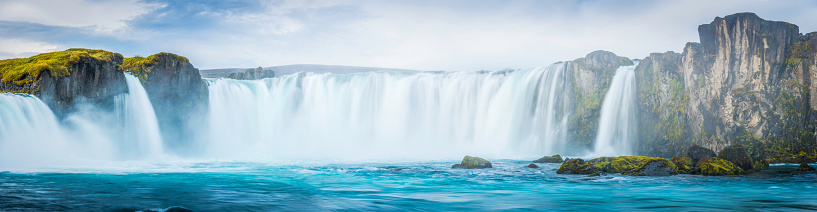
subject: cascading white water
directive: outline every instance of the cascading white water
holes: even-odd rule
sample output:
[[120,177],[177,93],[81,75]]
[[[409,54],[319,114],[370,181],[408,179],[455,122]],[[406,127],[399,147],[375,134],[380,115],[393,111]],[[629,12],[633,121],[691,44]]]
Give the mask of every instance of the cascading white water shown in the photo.
[[115,111],[107,111],[88,105],[78,105],[78,111],[68,115],[60,122],[46,104],[36,97],[23,94],[0,93],[0,170],[36,167],[43,165],[72,163],[70,161],[93,160],[114,160],[152,157],[161,154],[162,145],[156,118],[144,88],[135,77],[127,74],[126,79],[130,93],[115,97]]
[[210,80],[210,136],[209,153],[216,156],[253,158],[258,157],[295,157],[366,158],[370,157],[423,158],[460,157],[464,154],[474,154],[515,158],[561,153],[565,150],[567,117],[569,112],[571,86],[565,76],[565,63],[558,63],[544,68],[510,71],[484,72],[371,72],[348,74],[323,74],[301,73],[260,80],[244,81],[225,79]]
[[612,156],[633,155],[633,150],[636,140],[636,131],[637,125],[635,116],[636,108],[635,102],[637,97],[636,88],[635,75],[634,71],[635,65],[631,66],[621,66],[616,72],[603,102],[600,115],[599,128],[595,143],[594,156]]
[[122,142],[120,146],[127,157],[144,157],[146,153],[148,156],[154,156],[162,153],[162,141],[156,116],[151,103],[146,92],[139,79],[126,72],[125,77],[129,92],[115,97],[115,113],[121,128],[121,135]]

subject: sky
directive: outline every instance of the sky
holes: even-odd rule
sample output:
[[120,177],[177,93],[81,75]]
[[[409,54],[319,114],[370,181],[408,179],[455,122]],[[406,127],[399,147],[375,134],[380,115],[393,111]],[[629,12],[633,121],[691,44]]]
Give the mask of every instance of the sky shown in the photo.
[[185,56],[199,69],[263,67],[296,64],[344,65],[425,70],[470,71],[536,67],[578,58],[596,50],[605,50],[632,58],[644,58],[651,52],[681,51],[686,42],[698,42],[697,25],[709,23],[716,17],[741,12],[753,12],[768,20],[785,21],[798,25],[803,33],[817,31],[817,0],[702,0],[698,1],[662,0],[523,0],[517,1],[445,0],[384,1],[378,0],[296,0],[215,0],[193,1],[158,0],[0,0],[0,59],[27,57],[40,53],[75,48],[103,49],[121,53],[124,57],[146,56],[160,52],[170,52]]

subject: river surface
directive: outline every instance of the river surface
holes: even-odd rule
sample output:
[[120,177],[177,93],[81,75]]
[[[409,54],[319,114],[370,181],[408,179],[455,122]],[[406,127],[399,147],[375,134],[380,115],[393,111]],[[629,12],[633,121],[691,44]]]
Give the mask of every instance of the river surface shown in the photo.
[[458,161],[396,162],[241,162],[209,161],[155,162],[112,162],[79,167],[0,172],[0,211],[159,211],[175,207],[181,207],[196,211],[258,211],[411,210],[434,211],[475,210],[544,210],[577,211],[690,210],[701,211],[736,210],[776,210],[780,211],[817,210],[817,176],[816,172],[774,173],[780,170],[794,170],[798,166],[793,164],[777,164],[762,173],[748,176],[711,177],[687,175],[664,177],[633,177],[616,174],[591,177],[580,175],[561,175],[554,173],[559,164],[541,164],[539,169],[526,168],[528,161],[512,160],[495,160],[493,169],[470,170],[449,168]]

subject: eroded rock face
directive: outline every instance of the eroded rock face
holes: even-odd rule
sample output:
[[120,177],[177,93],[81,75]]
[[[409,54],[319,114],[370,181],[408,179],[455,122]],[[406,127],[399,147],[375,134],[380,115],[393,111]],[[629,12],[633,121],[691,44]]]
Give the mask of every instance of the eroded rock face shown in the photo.
[[684,104],[684,87],[680,61],[682,55],[671,51],[664,53],[653,53],[648,57],[642,60],[634,70],[637,85],[638,99],[637,107],[638,107],[637,119],[639,127],[637,132],[640,143],[638,150],[639,154],[663,157],[671,157],[685,148],[685,141],[687,137],[687,125],[684,118],[686,111]]
[[131,72],[140,79],[155,110],[162,134],[162,138],[171,146],[176,145],[181,146],[190,145],[199,133],[194,125],[204,122],[203,118],[206,113],[206,107],[208,103],[208,89],[207,84],[201,77],[199,72],[186,58],[170,53],[160,53],[149,57],[142,67],[123,67],[125,72]]

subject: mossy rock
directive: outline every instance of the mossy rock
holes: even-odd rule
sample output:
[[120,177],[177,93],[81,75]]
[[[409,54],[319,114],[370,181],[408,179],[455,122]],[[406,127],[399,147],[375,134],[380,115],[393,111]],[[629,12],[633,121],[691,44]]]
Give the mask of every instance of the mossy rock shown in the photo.
[[582,159],[578,158],[579,159],[572,159],[564,162],[556,172],[558,174],[590,174],[599,173],[599,169],[591,164]]
[[691,158],[687,157],[682,157],[674,156],[671,160],[676,167],[678,173],[681,174],[689,174],[693,172],[694,166],[694,165]]
[[702,175],[708,176],[729,175],[738,175],[743,173],[743,169],[735,165],[731,162],[720,158],[710,158],[704,161],[700,161],[698,166]]
[[806,163],[801,163],[799,167],[794,171],[813,171],[817,170],[813,167],[812,167]]
[[539,166],[533,163],[530,164],[526,167],[531,168],[539,168]]
[[560,155],[556,154],[557,155],[549,156],[545,156],[534,161],[532,162],[535,163],[563,163],[564,161]]
[[752,170],[755,171],[760,171],[765,170],[769,168],[769,164],[767,160],[757,158],[759,159],[753,159],[753,165]]
[[713,150],[697,145],[692,145],[694,146],[690,146],[687,150],[687,156],[691,159],[693,164],[697,164],[698,163],[702,160],[713,157],[717,157],[717,155]]
[[97,50],[73,48],[64,51],[44,53],[27,58],[20,58],[0,60],[0,82],[5,83],[12,83],[18,86],[32,83],[39,78],[41,73],[46,72],[55,78],[67,76],[71,74],[71,66],[85,59],[93,59],[104,62],[108,62],[122,57],[119,53],[115,53],[102,50]]
[[454,168],[458,168],[475,169],[492,168],[492,165],[490,161],[484,159],[479,157],[465,156],[461,162],[460,164],[455,164],[451,167]]
[[677,174],[675,165],[668,160],[663,158],[640,156],[621,156],[619,157],[603,157],[585,161],[581,159],[574,159],[564,162],[557,172],[559,174],[583,174],[606,173],[619,173],[627,175],[642,176],[651,176],[655,175],[659,176]]
[[[162,57],[169,57],[173,58],[181,64],[186,64],[190,61],[185,57],[171,53],[163,52],[145,57],[137,56],[129,58],[124,58],[122,66],[123,71],[130,73],[140,79],[140,81],[145,82],[147,79],[148,74],[150,74],[155,66],[157,65]],[[171,74],[178,74],[178,72],[174,72],[176,73]],[[178,69],[172,69],[175,70],[180,70]]]
[[718,153],[718,157],[722,159],[726,160],[730,162],[744,170],[753,170],[753,162],[751,157],[748,152],[748,148],[746,146],[737,144],[739,145],[733,145],[725,148]]

